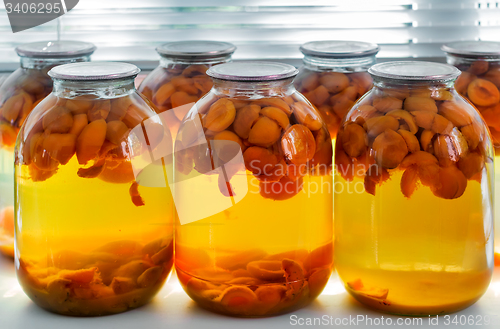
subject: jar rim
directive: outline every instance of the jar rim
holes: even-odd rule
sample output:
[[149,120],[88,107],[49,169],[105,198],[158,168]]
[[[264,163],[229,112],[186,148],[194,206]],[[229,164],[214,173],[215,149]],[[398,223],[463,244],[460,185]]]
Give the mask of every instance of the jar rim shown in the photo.
[[500,42],[488,41],[474,41],[458,41],[447,43],[442,45],[441,50],[447,53],[455,55],[472,56],[493,56],[500,57]]
[[228,42],[204,40],[190,40],[188,41],[179,41],[166,43],[157,47],[156,50],[162,57],[170,58],[191,59],[204,59],[215,58],[232,55],[236,51],[236,46]]
[[461,74],[460,70],[453,66],[448,64],[422,61],[398,61],[394,62],[387,62],[376,64],[370,68],[369,67],[368,73],[374,77],[392,80],[399,80],[421,82],[438,82],[451,81],[457,78]]
[[215,79],[234,81],[246,81],[250,82],[252,81],[256,82],[263,81],[273,81],[287,79],[294,77],[298,74],[299,70],[292,65],[278,62],[260,61],[242,61],[238,62],[225,63],[210,67],[206,74]]
[[60,58],[70,58],[90,55],[96,50],[96,46],[92,43],[67,40],[60,41],[43,41],[23,44],[14,48],[19,57],[38,58],[51,58],[55,59]]
[[122,79],[136,76],[141,70],[135,65],[129,63],[117,62],[80,62],[78,63],[71,63],[57,66],[51,69],[48,73],[49,76],[54,79],[78,81],[88,81],[111,80]]
[[299,49],[304,55],[325,58],[341,58],[366,57],[376,55],[380,49],[379,45],[374,43],[355,41],[329,40],[325,40],[321,41],[313,41],[302,44]]

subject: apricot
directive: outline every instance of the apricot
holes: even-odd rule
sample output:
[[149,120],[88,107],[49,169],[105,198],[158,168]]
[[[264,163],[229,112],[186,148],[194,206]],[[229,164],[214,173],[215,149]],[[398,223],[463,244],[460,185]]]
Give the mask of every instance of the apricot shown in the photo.
[[409,130],[412,134],[416,134],[418,130],[414,117],[408,112],[403,110],[393,110],[386,113],[386,116],[391,116],[399,120],[402,120],[408,126]]
[[402,109],[403,107],[403,101],[400,99],[388,96],[384,96],[386,97],[382,97],[373,99],[373,107],[374,107],[379,111],[384,113],[397,109]]
[[379,117],[374,117],[367,120],[366,121],[363,127],[367,132],[370,137],[376,137],[387,129],[392,130],[398,130],[399,126],[399,121],[392,116],[377,116]]
[[385,168],[391,169],[396,168],[408,153],[408,148],[405,141],[402,136],[393,130],[387,128],[383,133],[377,136],[374,141],[372,147],[375,152],[375,157],[378,164]]
[[255,290],[255,294],[260,302],[266,305],[269,310],[279,304],[286,291],[286,288],[280,285],[262,285]]
[[292,299],[297,298],[303,287],[305,282],[304,283],[305,276],[303,267],[297,262],[293,260],[284,258],[282,261],[282,267],[285,273],[285,280],[287,285],[286,297]]
[[134,180],[135,178],[132,166],[129,161],[116,161],[116,166],[115,164],[111,166],[109,164],[114,162],[111,160],[107,160],[106,163],[98,177],[100,179],[106,182],[119,184],[128,183]]
[[294,104],[293,107],[293,112],[295,117],[297,121],[305,126],[312,131],[319,130],[322,126],[321,116],[314,108],[310,106],[306,103],[301,101]]
[[137,279],[137,285],[141,288],[150,288],[159,282],[163,273],[163,268],[160,266],[155,266],[150,268],[149,268],[142,273]]
[[292,115],[292,111],[289,104],[288,104],[283,100],[279,98],[262,98],[254,101],[253,102],[254,105],[258,105],[262,107],[268,106],[275,107],[281,109],[288,116]]
[[439,197],[446,199],[452,199],[459,198],[465,191],[467,184],[467,179],[463,173],[456,167],[454,165],[443,168],[440,168],[439,173],[438,181],[431,185],[431,190],[433,194]]
[[3,145],[9,147],[14,145],[16,141],[17,136],[17,132],[16,129],[9,124],[5,122],[0,122],[0,145]]
[[214,136],[214,140],[223,141],[228,141],[235,142],[230,144],[228,143],[220,144],[216,144],[214,147],[215,152],[220,159],[225,163],[226,163],[232,160],[241,149],[242,154],[246,148],[243,144],[240,138],[234,133],[228,130],[223,131],[218,133]]
[[261,175],[266,173],[277,165],[279,161],[275,155],[271,150],[264,148],[256,146],[251,147],[247,148],[243,155],[245,163],[246,169],[257,175]]
[[78,137],[82,131],[88,123],[87,115],[85,114],[76,114],[73,118],[73,125],[68,133],[74,135]]
[[311,91],[318,87],[319,85],[319,78],[318,74],[314,73],[310,73],[303,78],[301,82],[301,86],[306,89],[306,90]]
[[483,106],[489,106],[500,102],[500,92],[498,88],[491,82],[487,80],[483,79],[475,79],[469,84],[467,89],[468,97],[474,105]]
[[191,103],[195,103],[198,99],[198,98],[199,97],[190,95],[183,91],[178,91],[171,95],[172,108],[174,108]]
[[259,115],[261,108],[257,105],[248,105],[238,110],[235,116],[233,127],[234,131],[242,138],[247,139],[249,135],[251,128],[255,122],[259,119]]
[[468,72],[475,75],[480,75],[488,71],[489,65],[487,61],[482,60],[478,60],[478,61],[473,62],[467,70],[467,72]]
[[482,130],[478,125],[474,124],[470,124],[460,128],[460,130],[463,136],[466,140],[468,144],[469,149],[474,149],[478,146],[483,134]]
[[262,181],[260,182],[259,187],[260,195],[266,199],[279,200],[286,200],[291,198],[300,192],[303,188],[303,178],[301,177],[295,180],[290,179],[287,175],[279,179],[279,181],[268,181],[270,182]]
[[197,95],[198,93],[198,89],[194,86],[194,82],[191,78],[187,78],[182,76],[176,76],[171,79],[171,83],[174,85],[177,90],[184,92],[191,95]]
[[12,206],[7,206],[0,210],[0,227],[3,231],[3,233],[11,237],[14,237],[14,232],[15,228],[14,221],[14,207]]
[[323,104],[327,101],[330,96],[329,92],[328,91],[325,86],[321,85],[318,86],[318,87],[306,94],[309,101],[317,106],[319,106]]
[[400,184],[402,193],[406,198],[410,198],[416,190],[418,181],[418,169],[416,165],[412,165],[405,170],[402,176]]
[[136,288],[136,283],[131,278],[123,277],[114,277],[111,282],[110,286],[113,290],[114,293],[118,295],[120,294],[124,294],[130,292]]
[[290,124],[290,122],[288,116],[281,110],[277,108],[273,107],[264,107],[266,108],[262,108],[260,112],[262,115],[274,120],[275,121],[279,124],[282,129],[287,129]]
[[411,154],[420,150],[420,145],[418,140],[416,136],[409,131],[400,129],[397,132],[402,136],[406,143],[409,151]]
[[73,125],[73,117],[71,113],[67,108],[61,106],[57,106],[53,108],[46,112],[42,119],[42,124],[44,130],[50,133],[68,133]]
[[335,113],[339,118],[343,118],[348,112],[352,107],[354,105],[354,101],[344,96],[339,98],[334,101],[332,99],[332,106],[333,110]]
[[215,132],[219,132],[224,130],[232,124],[235,118],[236,114],[236,110],[233,103],[229,99],[221,98],[211,105],[209,110],[207,114],[203,117],[203,126],[208,129]]
[[443,116],[451,122],[455,126],[461,127],[472,123],[472,119],[469,113],[465,109],[462,105],[454,101],[444,101],[439,106],[439,114]]
[[458,157],[454,148],[451,140],[449,136],[442,135],[438,135],[433,144],[433,152],[442,167],[451,165],[453,162],[458,161]]
[[50,134],[43,139],[43,148],[48,152],[50,156],[58,161],[63,165],[67,164],[72,157],[75,153],[76,147],[76,142],[77,136],[70,134]]
[[367,287],[362,283],[361,278],[353,281],[347,282],[346,287],[348,291],[357,299],[359,295],[381,300],[385,300],[388,296],[389,290],[387,289],[372,287]]
[[[333,261],[333,243],[330,242],[312,250],[307,256],[303,263],[304,265],[304,269],[308,272],[312,271],[318,268],[327,267],[331,266]],[[293,259],[296,260],[301,260],[299,259]]]
[[343,90],[349,86],[349,79],[345,74],[337,72],[326,72],[321,75],[319,79],[319,83],[327,89],[331,93],[337,93]]
[[229,312],[237,314],[246,314],[250,312],[255,305],[258,300],[256,295],[250,288],[243,286],[232,286],[224,290],[220,296],[215,300],[220,300],[221,305],[223,305]]
[[444,117],[438,114],[432,112],[426,111],[413,111],[412,114],[415,118],[415,121],[418,126],[426,130],[429,130],[435,133],[444,134],[449,133],[453,128],[451,122]]
[[366,138],[367,138],[365,130],[357,124],[353,123],[350,123],[345,126],[341,136],[342,143],[344,151],[351,157],[357,157],[364,153],[366,149],[367,142]]
[[192,64],[194,65],[190,65],[182,71],[182,75],[187,76],[191,76],[202,75],[206,74],[206,71],[210,68],[206,65],[202,64]]
[[129,129],[122,121],[111,121],[107,123],[106,134],[106,139],[112,143],[118,145],[122,144],[121,143],[127,136]]
[[101,119],[105,119],[108,117],[109,113],[111,110],[111,102],[108,100],[104,100],[96,102],[95,102],[94,106],[88,111],[87,115],[88,119],[90,122]]
[[492,68],[482,76],[482,78],[491,82],[500,90],[500,67],[494,67],[496,68]]
[[213,85],[212,80],[207,76],[199,75],[201,76],[197,76],[193,77],[193,83],[196,88],[203,94],[204,94],[208,93],[211,89]]
[[454,97],[452,93],[446,90],[440,89],[436,90],[433,90],[431,96],[432,99],[442,101],[449,101],[453,100]]
[[476,79],[476,75],[473,74],[465,71],[460,74],[460,75],[455,82],[455,87],[456,91],[464,96],[467,92],[468,87],[471,82],[475,79]]
[[89,123],[82,131],[78,137],[76,145],[76,153],[79,164],[83,165],[96,157],[103,144],[106,137],[107,128],[107,124],[104,119],[100,119]]
[[282,266],[281,261],[277,260],[258,260],[260,261],[255,261],[248,263],[247,267],[247,271],[255,278],[265,281],[278,282],[285,280],[284,275],[284,271],[282,270]]
[[425,130],[421,133],[420,138],[420,142],[422,150],[426,152],[431,152],[432,154],[432,140],[436,134],[433,131],[429,130]]
[[404,109],[411,112],[416,111],[426,111],[434,113],[438,113],[438,109],[436,103],[432,98],[425,97],[409,97],[405,99],[404,104]]
[[297,124],[292,126],[287,130],[286,130],[281,139],[281,145],[286,158],[292,163],[298,165],[307,163],[312,159],[316,151],[316,145],[314,137],[310,130],[305,125]]
[[248,142],[252,144],[264,147],[268,147],[272,145],[277,142],[280,137],[281,133],[281,129],[279,125],[273,120],[265,116],[261,116],[255,123],[252,127],[249,134]]
[[362,119],[362,123],[359,124],[364,124],[365,120],[372,118],[376,116],[380,116],[381,114],[376,108],[370,105],[361,105],[356,108],[353,111],[350,116],[350,119],[353,121],[358,122],[358,119]]
[[21,94],[17,94],[7,99],[3,105],[1,109],[1,113],[4,119],[7,121],[12,123],[17,120],[18,116],[20,115],[23,108],[24,102],[25,104],[25,99]]
[[471,179],[475,175],[480,172],[481,172],[484,166],[484,161],[483,156],[477,153],[473,152],[463,157],[459,160],[457,165],[467,179]]
[[365,72],[355,72],[349,74],[348,77],[351,81],[353,86],[357,87],[359,97],[363,95],[371,89],[373,82],[373,81],[369,73]]
[[64,106],[65,107],[73,113],[74,115],[79,114],[87,114],[88,111],[93,108],[95,96],[91,95],[83,95],[70,99],[66,99]]

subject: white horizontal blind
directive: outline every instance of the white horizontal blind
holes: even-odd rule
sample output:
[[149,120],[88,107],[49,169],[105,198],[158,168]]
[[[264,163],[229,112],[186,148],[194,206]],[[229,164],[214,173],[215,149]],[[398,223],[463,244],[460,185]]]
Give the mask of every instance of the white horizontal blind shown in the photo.
[[[61,19],[61,38],[94,42],[98,47],[93,60],[117,60],[137,63],[144,68],[155,67],[158,57],[154,49],[157,45],[170,41],[197,39],[208,39],[232,42],[238,46],[234,59],[271,59],[292,60],[302,58],[297,46],[307,41],[327,39],[354,40],[376,42],[382,46],[380,58],[442,57],[441,44],[448,41],[473,39],[500,41],[500,1],[446,0],[370,0],[364,1],[342,0],[232,0],[80,0],[79,4]],[[2,2],[0,6],[0,71],[15,68],[19,60],[12,49],[20,43],[57,39],[57,22],[53,21],[29,30],[13,34]]]

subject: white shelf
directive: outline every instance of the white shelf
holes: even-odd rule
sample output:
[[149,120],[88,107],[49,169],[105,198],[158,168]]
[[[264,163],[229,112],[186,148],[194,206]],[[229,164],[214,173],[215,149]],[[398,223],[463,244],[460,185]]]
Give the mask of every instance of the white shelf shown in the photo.
[[[372,327],[365,320],[348,326],[356,328],[373,328],[377,321],[392,321],[391,327],[414,328],[442,328],[446,327],[467,328],[500,328],[500,268],[496,269],[491,286],[483,297],[474,305],[463,311],[450,316],[450,323],[456,315],[458,321],[471,318],[477,323],[482,319],[482,325],[454,324],[445,325],[445,317],[439,316],[439,326],[429,326],[429,318],[423,317],[420,325],[415,318],[404,318],[412,321],[412,325],[397,325],[398,317],[374,312],[361,306],[346,293],[337,276],[333,275],[329,283],[320,297],[309,306],[293,313],[274,317],[258,319],[240,319],[213,314],[197,306],[184,292],[177,281],[176,276],[172,275],[152,303],[138,309],[117,315],[100,317],[86,318],[59,316],[40,309],[24,294],[17,282],[12,261],[0,257],[0,329],[55,329],[59,328],[72,329],[152,329],[161,328],[204,329],[215,328],[220,329],[271,328],[312,327],[304,325],[292,325],[291,316],[296,315],[298,319],[332,317],[333,321],[352,318],[361,315],[374,321]],[[485,317],[489,317],[490,325],[484,324]],[[344,327],[333,324],[323,327]],[[378,327],[390,327],[379,325]]]

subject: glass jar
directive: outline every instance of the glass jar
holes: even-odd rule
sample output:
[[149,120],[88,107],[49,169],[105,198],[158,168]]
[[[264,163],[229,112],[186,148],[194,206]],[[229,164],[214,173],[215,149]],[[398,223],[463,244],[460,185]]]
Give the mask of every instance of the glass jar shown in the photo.
[[[154,103],[159,113],[187,104],[196,102],[212,88],[212,80],[205,74],[209,67],[231,61],[231,56],[236,49],[235,45],[226,42],[210,41],[180,41],[163,44],[156,49],[160,56],[160,65],[146,77],[139,87],[139,91]],[[169,118],[176,122],[169,122],[170,129],[175,133],[187,111],[182,109],[173,110],[176,115]]]
[[[447,62],[459,68],[462,72],[455,84],[455,88],[459,93],[470,101],[480,112],[489,128],[491,134],[495,152],[495,187],[496,191],[500,191],[500,78],[500,42],[474,41],[462,41],[460,42],[454,42],[443,45],[442,50],[446,52],[447,56]],[[500,266],[500,229],[495,230],[495,264]],[[495,228],[500,227],[500,207],[495,207]],[[500,192],[495,194],[495,204],[500,205]]]
[[176,271],[183,287],[191,298],[208,310],[233,316],[250,317],[266,316],[298,309],[316,298],[324,288],[332,271],[333,237],[332,203],[333,198],[331,169],[332,161],[332,144],[327,128],[319,114],[305,98],[294,89],[292,81],[298,71],[291,65],[267,62],[239,62],[218,65],[210,68],[207,73],[213,78],[214,86],[188,113],[181,124],[175,147],[175,165],[176,185],[174,195],[178,217],[175,242]]
[[54,90],[34,109],[21,128],[15,151],[15,186],[16,244],[15,257],[18,279],[24,291],[38,306],[56,313],[79,316],[91,316],[117,313],[138,307],[148,302],[161,288],[173,265],[173,202],[170,190],[138,185],[138,173],[133,161],[142,161],[165,136],[161,121],[155,113],[152,105],[138,94],[134,86],[134,79],[140,70],[134,64],[102,62],[98,63],[76,63],[59,66],[48,72],[54,81]]
[[90,61],[90,55],[95,51],[95,46],[90,43],[71,41],[51,41],[24,44],[15,49],[21,60],[21,66],[8,77],[0,88],[0,251],[7,256],[14,257],[14,213],[13,209],[14,203],[14,146],[19,129],[28,115],[34,107],[52,91],[52,81],[47,73],[51,68],[57,65],[75,62],[85,62]]
[[332,139],[336,137],[341,120],[358,99],[372,88],[372,77],[366,72],[376,61],[375,57],[380,48],[377,44],[353,41],[315,41],[303,44],[299,49],[304,55],[303,61],[304,65],[300,68],[300,72],[294,83],[296,88],[318,109],[327,125]]
[[446,64],[408,61],[376,64],[368,71],[374,78],[374,88],[353,106],[342,123],[336,143],[335,164],[335,260],[337,272],[351,295],[366,306],[388,313],[421,316],[454,312],[469,306],[479,299],[488,287],[491,278],[493,263],[493,226],[492,199],[493,149],[485,123],[475,109],[455,91],[453,83],[460,73],[458,69]]

